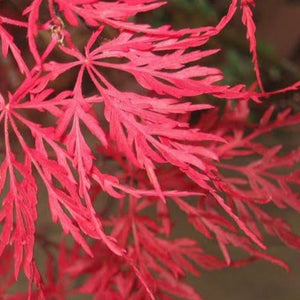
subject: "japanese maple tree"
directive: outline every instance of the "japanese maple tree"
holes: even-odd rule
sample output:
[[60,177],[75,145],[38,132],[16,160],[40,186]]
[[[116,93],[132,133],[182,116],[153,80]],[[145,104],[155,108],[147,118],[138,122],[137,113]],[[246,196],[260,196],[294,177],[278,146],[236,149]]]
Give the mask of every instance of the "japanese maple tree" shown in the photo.
[[[187,273],[198,275],[202,269],[215,269],[241,265],[259,259],[264,259],[288,269],[283,261],[268,254],[265,235],[276,236],[289,247],[300,249],[300,238],[293,233],[287,221],[271,214],[268,208],[271,203],[278,209],[290,208],[300,212],[300,201],[298,192],[300,149],[285,151],[282,145],[267,146],[263,140],[264,136],[284,127],[300,125],[300,115],[288,109],[278,112],[271,105],[257,122],[250,122],[251,113],[250,104],[263,102],[274,95],[299,90],[300,81],[280,90],[267,92],[260,74],[252,12],[255,4],[253,0],[232,0],[224,17],[214,26],[174,30],[168,25],[156,27],[136,22],[135,15],[158,9],[168,3],[156,0],[34,0],[30,1],[14,1],[15,8],[0,10],[0,32],[3,61],[12,66],[13,74],[7,69],[0,93],[1,149],[0,186],[2,204],[0,213],[1,227],[0,247],[1,261],[0,296],[6,299],[65,299],[75,294],[91,295],[98,299],[171,299],[175,296],[193,300],[201,298],[184,279]],[[224,30],[239,9],[245,26],[257,82],[248,87],[242,83],[231,86],[224,83],[221,69],[201,63],[205,57],[218,55],[219,49],[209,49],[206,44]],[[181,226],[182,220],[175,219],[170,208],[175,206],[183,212],[187,220],[199,233],[198,240],[185,236],[174,238],[173,229]],[[37,221],[49,213],[53,221],[62,227],[63,237],[52,239]],[[207,254],[200,246],[201,239],[215,239],[222,255]],[[11,292],[20,272],[24,272],[29,281],[28,292]],[[248,257],[239,261],[231,256],[228,246],[240,247]],[[48,206],[40,210],[38,204],[46,202]],[[42,255],[46,258],[43,263],[37,258]],[[193,120],[194,111],[200,116]],[[65,238],[70,235],[75,243]]]

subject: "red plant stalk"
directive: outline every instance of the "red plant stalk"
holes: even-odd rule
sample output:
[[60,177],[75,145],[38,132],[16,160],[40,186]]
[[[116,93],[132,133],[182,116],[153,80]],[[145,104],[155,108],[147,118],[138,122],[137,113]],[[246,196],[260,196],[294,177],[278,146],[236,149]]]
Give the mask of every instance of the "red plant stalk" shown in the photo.
[[[0,15],[1,59],[12,64],[14,78],[8,78],[1,87],[0,102],[0,117],[2,135],[0,177],[1,205],[1,271],[0,296],[9,299],[60,299],[80,293],[93,296],[97,299],[168,299],[174,296],[195,300],[201,297],[183,279],[187,273],[198,275],[202,269],[216,269],[240,265],[260,258],[288,268],[284,262],[268,254],[264,238],[266,234],[277,236],[289,247],[300,249],[300,238],[293,234],[287,221],[271,215],[267,207],[272,202],[277,209],[291,208],[300,212],[300,200],[295,188],[299,183],[299,171],[294,166],[300,161],[299,148],[283,154],[281,145],[267,147],[258,139],[278,129],[300,124],[300,115],[287,110],[276,114],[271,106],[258,123],[249,123],[249,102],[263,102],[273,94],[299,90],[300,81],[279,91],[264,92],[258,63],[253,15],[254,0],[232,0],[227,13],[216,26],[176,30],[167,25],[156,28],[134,22],[136,14],[156,10],[167,3],[155,0],[100,1],[94,0],[26,0],[11,12],[4,8]],[[220,69],[202,64],[201,59],[218,53],[220,49],[203,50],[203,46],[225,28],[240,8],[242,12],[242,22],[246,28],[259,90],[249,89],[243,84],[231,86],[222,84],[223,75]],[[205,239],[216,239],[224,258],[206,253],[195,239],[188,237],[174,239],[169,236],[182,221],[175,219],[170,208],[175,206],[185,214],[188,221]],[[70,234],[76,242],[71,245],[63,238],[53,240],[36,222],[45,215],[46,206],[38,210],[37,205],[46,201],[53,222],[61,224],[64,234]],[[11,294],[10,289],[17,280],[21,269],[29,280],[28,292]],[[209,103],[197,102],[193,97],[202,95],[213,97],[227,103],[224,113]],[[233,260],[228,249],[229,244],[248,252],[248,258],[242,261]],[[46,271],[35,261],[42,251],[47,258]],[[199,121],[191,125],[191,112],[202,112]],[[275,172],[276,167],[289,171],[283,174]],[[236,158],[242,158],[243,164],[233,163]]]

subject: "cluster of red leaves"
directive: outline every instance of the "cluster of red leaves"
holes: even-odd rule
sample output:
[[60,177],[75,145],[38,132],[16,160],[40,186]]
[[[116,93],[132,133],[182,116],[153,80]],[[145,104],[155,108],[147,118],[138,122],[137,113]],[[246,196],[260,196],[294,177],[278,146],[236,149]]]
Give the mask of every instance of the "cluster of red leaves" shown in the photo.
[[[0,215],[2,225],[0,241],[1,267],[0,295],[9,299],[24,299],[24,294],[9,295],[8,289],[16,280],[22,267],[29,281],[28,296],[37,299],[62,299],[75,293],[91,294],[97,299],[171,299],[172,295],[194,300],[200,298],[193,289],[181,280],[187,272],[198,275],[201,269],[214,269],[243,264],[256,259],[265,259],[287,268],[282,261],[267,254],[262,229],[268,234],[277,236],[288,246],[300,249],[300,238],[294,235],[286,221],[267,213],[270,201],[281,209],[288,207],[300,212],[300,200],[294,187],[299,183],[299,171],[292,167],[300,160],[299,150],[281,155],[281,146],[265,147],[258,138],[284,126],[293,126],[300,123],[300,116],[285,111],[274,117],[272,109],[267,110],[259,123],[249,123],[248,101],[258,102],[273,94],[299,89],[299,82],[281,91],[267,93],[263,91],[256,53],[255,27],[252,17],[253,0],[232,0],[227,13],[217,25],[193,29],[172,30],[169,26],[154,28],[146,24],[137,24],[132,21],[136,14],[156,9],[166,3],[155,0],[131,0],[109,1],[87,0],[32,0],[17,18],[0,15],[0,32],[3,57],[14,59],[21,80],[17,89],[0,93],[0,115],[3,149],[0,171],[0,188],[2,200]],[[221,70],[201,65],[201,59],[217,53],[218,49],[200,50],[210,39],[221,32],[235,14],[237,9],[242,9],[242,21],[246,27],[260,93],[241,85],[229,86],[220,82],[223,78]],[[207,239],[216,239],[224,259],[205,253],[194,239],[186,238],[170,239],[173,226],[180,226],[180,220],[175,220],[169,210],[170,205],[175,205],[184,212],[192,226]],[[64,242],[51,241],[36,229],[37,203],[46,199],[38,194],[41,189],[47,196],[53,222],[59,222],[66,234],[70,233],[76,242],[71,248]],[[224,114],[211,105],[188,100],[200,95],[207,95],[228,101]],[[35,261],[34,248],[47,253],[47,273],[41,276]],[[242,249],[250,255],[243,261],[233,261],[228,250],[228,244]],[[72,37],[81,26],[91,33],[83,48]],[[110,77],[110,69],[129,82],[123,89]],[[19,46],[11,31],[26,34],[26,45]],[[201,111],[201,119],[194,125],[190,124],[191,112]],[[70,76],[74,78],[64,90],[55,88],[58,81],[67,81]],[[289,170],[288,174],[274,171],[277,167]],[[113,33],[109,39],[103,38],[110,29]],[[104,202],[104,210],[95,209]],[[235,158],[241,158],[242,164],[235,163]],[[7,272],[13,266],[14,274]],[[42,247],[34,241],[41,241]]]

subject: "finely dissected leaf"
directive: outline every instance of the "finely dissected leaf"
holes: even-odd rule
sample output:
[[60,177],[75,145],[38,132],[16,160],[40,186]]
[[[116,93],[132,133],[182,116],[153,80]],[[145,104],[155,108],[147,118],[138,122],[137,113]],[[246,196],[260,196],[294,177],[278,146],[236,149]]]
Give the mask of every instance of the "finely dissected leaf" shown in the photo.
[[[1,63],[8,65],[7,79],[0,91],[1,154],[0,169],[1,221],[0,246],[0,299],[65,299],[80,294],[97,299],[171,299],[176,296],[185,299],[202,299],[184,279],[188,273],[198,276],[203,271],[244,265],[261,258],[288,269],[283,261],[268,254],[266,234],[276,236],[289,247],[300,249],[300,239],[282,215],[273,216],[265,207],[272,204],[278,210],[290,208],[300,213],[299,183],[299,146],[289,149],[279,144],[268,146],[264,139],[278,129],[299,127],[300,115],[287,109],[280,112],[274,107],[269,107],[257,122],[252,107],[277,94],[298,91],[300,81],[279,90],[264,92],[258,62],[253,14],[255,0],[241,0],[240,5],[242,22],[246,27],[255,72],[260,92],[241,83],[232,86],[224,84],[224,73],[207,57],[217,57],[222,49],[209,49],[207,43],[227,27],[239,8],[238,0],[232,0],[226,13],[215,26],[175,29],[168,25],[155,27],[139,22],[147,12],[161,8],[169,2],[157,0],[127,0],[117,1],[81,0],[33,0],[5,10],[9,2],[1,1],[0,19]],[[22,270],[29,280],[28,293],[11,295],[12,286]],[[185,219],[199,234],[199,241],[188,237],[174,238],[175,228],[180,232],[186,224]],[[39,225],[47,214],[62,227],[62,239],[52,238],[52,224]],[[214,240],[220,249],[217,255],[208,254],[199,246],[202,238]],[[46,274],[39,275],[40,264],[35,262],[35,253],[41,252],[46,256]],[[233,245],[248,254],[243,260],[236,260],[231,250]],[[75,243],[65,240],[67,234],[71,235]]]
[[254,6],[255,4],[254,0],[241,0],[242,17],[242,21],[245,26],[246,26],[247,32],[247,39],[249,40],[250,46],[250,51],[252,54],[252,58],[254,66],[254,70],[256,75],[259,86],[262,92],[264,91],[262,82],[258,63],[258,59],[256,45],[256,41],[255,32],[256,28],[255,24],[253,20],[253,15],[251,10],[250,5]]

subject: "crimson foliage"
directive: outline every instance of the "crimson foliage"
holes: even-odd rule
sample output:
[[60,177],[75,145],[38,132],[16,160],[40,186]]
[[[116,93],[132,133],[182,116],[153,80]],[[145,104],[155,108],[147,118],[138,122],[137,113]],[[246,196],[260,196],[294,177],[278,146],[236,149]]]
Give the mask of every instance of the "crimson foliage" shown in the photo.
[[[156,0],[131,0],[109,1],[85,0],[34,0],[21,2],[22,15],[11,14],[3,10],[0,17],[0,31],[3,59],[13,62],[16,87],[5,86],[0,95],[0,116],[3,146],[1,155],[0,184],[2,203],[0,218],[2,225],[0,249],[1,259],[1,297],[9,299],[22,299],[27,297],[35,299],[64,299],[77,293],[93,295],[97,299],[170,299],[175,296],[196,300],[201,297],[182,279],[188,272],[198,276],[200,269],[215,269],[242,264],[258,259],[264,259],[288,268],[284,262],[268,254],[263,234],[275,235],[289,247],[300,249],[300,238],[292,233],[289,224],[281,218],[272,216],[268,207],[272,203],[279,209],[291,208],[300,212],[300,201],[295,188],[300,183],[298,170],[294,167],[300,158],[299,149],[284,153],[280,145],[266,147],[260,138],[282,127],[300,124],[300,114],[291,114],[289,109],[276,114],[272,107],[266,111],[259,122],[249,122],[249,103],[263,101],[274,94],[297,90],[300,82],[279,91],[264,92],[256,54],[255,26],[252,16],[253,0],[232,0],[227,13],[216,26],[188,29],[174,30],[168,25],[156,28],[134,22],[136,14],[157,9],[167,3]],[[242,85],[229,86],[222,83],[222,71],[214,67],[201,65],[202,58],[218,54],[219,49],[202,50],[206,43],[223,30],[238,10],[242,11],[242,22],[246,27],[258,88]],[[203,238],[216,239],[224,259],[207,253],[199,247],[199,242],[188,237],[170,238],[175,226],[180,227],[183,220],[175,219],[169,206],[177,206]],[[54,241],[36,227],[37,218],[43,218],[44,212],[37,212],[37,203],[47,201],[49,210],[53,221],[60,224],[65,234],[70,234],[77,243],[67,243],[64,238]],[[29,280],[28,294],[12,294],[8,291],[17,279],[21,268]],[[240,262],[232,259],[228,249],[230,245],[240,248],[249,256]],[[35,259],[42,252],[47,254],[46,274],[41,275]],[[224,110],[198,100],[200,95],[206,95],[204,99],[217,99],[226,103]],[[74,39],[78,30],[85,30],[84,42]],[[191,112],[201,112],[199,120],[191,122]],[[21,41],[16,39],[22,35],[27,37]]]

